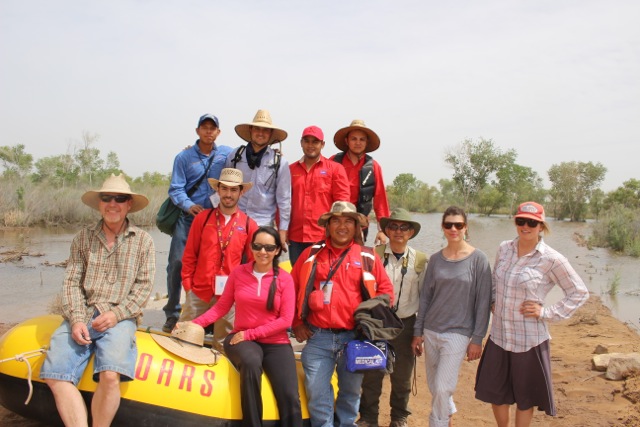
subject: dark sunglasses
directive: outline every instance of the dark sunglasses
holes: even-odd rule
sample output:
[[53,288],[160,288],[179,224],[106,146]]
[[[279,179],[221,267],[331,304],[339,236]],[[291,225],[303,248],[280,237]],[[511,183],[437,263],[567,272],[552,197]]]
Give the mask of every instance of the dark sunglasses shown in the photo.
[[394,223],[387,225],[387,228],[392,231],[397,231],[398,229],[403,232],[410,230],[413,227],[409,224],[403,224],[399,225]]
[[533,219],[523,218],[515,218],[515,222],[517,226],[524,226],[526,223],[530,228],[534,228],[537,227],[540,223],[541,222]]
[[105,203],[109,203],[113,200],[115,200],[117,204],[118,203],[124,203],[132,199],[130,195],[110,195],[102,194],[99,196],[101,201]]
[[450,229],[454,226],[457,230],[461,230],[467,225],[463,222],[443,222],[443,227],[446,229]]
[[252,243],[251,245],[252,249],[258,252],[262,250],[263,249],[267,252],[273,252],[277,250],[278,246],[274,244],[266,244]]

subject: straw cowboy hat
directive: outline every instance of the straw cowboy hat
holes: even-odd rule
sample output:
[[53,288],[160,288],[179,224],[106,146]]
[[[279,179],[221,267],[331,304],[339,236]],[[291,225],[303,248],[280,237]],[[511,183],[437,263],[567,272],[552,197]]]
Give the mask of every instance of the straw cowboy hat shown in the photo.
[[355,130],[359,130],[365,133],[368,138],[367,144],[365,152],[372,152],[378,149],[380,144],[380,139],[376,133],[372,129],[367,128],[363,120],[353,120],[349,126],[338,130],[334,136],[334,145],[341,151],[347,151],[348,147],[345,140],[349,132]]
[[166,350],[182,358],[197,364],[213,365],[217,362],[218,352],[212,348],[204,347],[204,328],[190,321],[188,322],[179,322],[172,331],[170,337],[151,333],[151,337],[162,347]]
[[386,234],[386,228],[389,222],[392,221],[403,222],[412,225],[414,232],[413,236],[409,239],[411,239],[417,236],[421,228],[421,224],[413,220],[409,212],[402,208],[392,210],[390,217],[384,217],[380,218],[380,227],[382,231]]
[[84,193],[81,198],[82,202],[88,206],[99,211],[100,193],[111,193],[132,195],[132,204],[129,212],[131,213],[139,211],[145,208],[150,201],[143,195],[132,192],[129,185],[126,181],[123,174],[115,175],[111,173],[111,176],[105,180],[102,186],[99,190],[91,190]]
[[232,168],[225,168],[221,170],[220,179],[210,178],[208,179],[209,185],[215,190],[217,190],[219,182],[229,187],[242,186],[242,194],[248,191],[254,184],[250,182],[243,182],[243,174],[241,170]]
[[251,123],[238,124],[235,128],[236,134],[246,142],[251,142],[251,128],[253,126],[271,129],[273,130],[268,144],[271,144],[284,141],[288,136],[287,132],[273,125],[270,113],[266,110],[258,110]]

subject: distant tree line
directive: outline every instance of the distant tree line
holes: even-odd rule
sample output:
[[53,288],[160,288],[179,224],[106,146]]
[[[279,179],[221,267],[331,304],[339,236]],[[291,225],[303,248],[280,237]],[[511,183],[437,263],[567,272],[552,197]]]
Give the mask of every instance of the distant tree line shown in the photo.
[[[96,182],[100,183],[111,174],[121,172],[118,155],[112,151],[108,152],[104,158],[100,150],[95,146],[99,140],[99,135],[84,131],[79,142],[69,145],[65,154],[43,157],[34,162],[33,156],[25,151],[25,144],[19,144],[12,146],[0,146],[0,161],[3,167],[2,176],[3,181],[18,180],[30,180],[34,183],[40,183],[62,188],[84,186],[93,186]],[[168,185],[170,178],[170,174],[161,174],[157,172],[145,172],[142,177],[136,178],[134,182],[162,185]]]
[[[78,142],[70,143],[65,154],[43,157],[34,162],[34,156],[27,152],[24,143],[11,146],[0,146],[0,161],[1,171],[0,180],[3,190],[0,194],[0,225],[8,226],[55,225],[70,225],[92,221],[92,212],[83,208],[79,197],[86,189],[98,186],[112,173],[121,173],[120,162],[116,153],[111,151],[103,155],[96,146],[99,140],[99,135],[85,131]],[[154,172],[145,172],[142,176],[129,180],[133,185],[135,190],[150,196],[151,207],[133,215],[139,225],[152,225],[158,205],[166,195],[171,175]]]
[[[462,206],[468,211],[486,215],[514,213],[519,203],[528,200],[535,200],[544,204],[549,216],[558,220],[583,221],[589,218],[599,220],[590,241],[594,245],[610,247],[640,257],[640,179],[630,179],[617,189],[606,194],[599,188],[608,170],[600,163],[571,161],[552,165],[547,172],[551,187],[545,190],[541,177],[532,169],[517,163],[517,154],[514,149],[503,150],[490,139],[479,138],[478,140],[468,139],[444,151],[444,161],[453,170],[450,179],[441,179],[436,186],[421,182],[411,173],[400,173],[386,189],[392,206],[402,207],[415,212],[440,212],[453,203]],[[84,131],[79,142],[69,145],[65,154],[44,157],[34,162],[33,156],[25,151],[25,145],[0,146],[1,180],[4,192],[0,192],[0,225],[15,226],[71,224],[88,221],[86,210],[80,209],[79,194],[89,187],[94,187],[112,173],[120,173],[120,164],[117,154],[111,150],[104,157],[97,147],[99,135]],[[151,200],[150,206],[135,217],[140,225],[152,225],[158,206],[166,196],[171,175],[146,171],[142,176],[132,180],[136,190],[145,193]]]
[[557,220],[584,221],[589,218],[599,220],[594,226],[590,244],[607,247],[635,256],[640,256],[640,180],[630,179],[617,189],[606,194],[599,188],[608,170],[600,163],[570,161],[552,165],[547,172],[552,187],[545,190],[540,176],[530,168],[516,163],[517,155],[514,149],[504,151],[495,145],[492,140],[480,138],[477,142],[468,138],[456,147],[445,150],[444,160],[453,170],[451,179],[441,179],[436,187],[421,182],[412,173],[401,173],[387,189],[391,205],[405,208],[415,212],[442,212],[448,205],[456,204],[468,211],[488,215],[498,213],[510,215],[514,214],[519,204],[530,199],[543,203],[549,216]]

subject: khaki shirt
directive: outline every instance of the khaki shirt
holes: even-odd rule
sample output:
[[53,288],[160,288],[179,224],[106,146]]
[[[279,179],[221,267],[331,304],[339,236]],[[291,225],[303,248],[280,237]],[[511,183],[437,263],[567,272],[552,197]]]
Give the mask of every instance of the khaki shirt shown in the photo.
[[[426,270],[426,264],[419,276],[415,271],[416,250],[409,246],[405,249],[405,253],[400,259],[396,259],[388,243],[385,248],[385,255],[382,260],[384,264],[386,256],[388,261],[385,269],[394,286],[394,304],[397,304],[398,309],[396,314],[401,318],[406,318],[416,314],[419,307],[419,298],[420,286]],[[407,258],[407,271],[403,281],[401,272],[403,263],[405,258]]]

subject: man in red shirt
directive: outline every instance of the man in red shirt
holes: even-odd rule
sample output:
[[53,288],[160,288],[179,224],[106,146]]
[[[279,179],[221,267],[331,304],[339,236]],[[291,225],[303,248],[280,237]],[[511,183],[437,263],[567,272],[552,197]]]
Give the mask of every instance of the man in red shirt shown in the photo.
[[[354,204],[344,201],[336,201],[330,211],[320,216],[317,223],[326,229],[326,240],[304,250],[292,271],[297,296],[296,313],[293,323],[293,330],[298,342],[307,341],[301,356],[305,377],[305,385],[311,422],[312,426],[337,425],[354,425],[358,412],[363,374],[349,372],[346,368],[346,361],[343,352],[344,344],[356,338],[354,312],[362,301],[361,282],[365,285],[372,297],[387,293],[392,301],[394,293],[393,286],[379,258],[362,248],[361,228],[368,225],[368,218],[357,212]],[[338,377],[338,394],[335,403],[335,419],[334,414],[334,398],[331,380],[335,369]],[[364,257],[373,257],[372,271],[365,271]]]
[[300,143],[304,154],[300,160],[290,164],[291,180],[291,215],[288,233],[289,245],[289,258],[293,266],[304,249],[325,238],[325,229],[317,224],[317,218],[330,209],[333,202],[340,200],[350,200],[350,191],[346,173],[343,166],[322,156],[321,151],[325,145],[323,131],[317,126],[309,126],[303,131]]
[[[380,142],[378,135],[372,130],[367,128],[363,120],[353,120],[350,126],[338,130],[334,136],[334,143],[341,152],[331,157],[331,159],[343,165],[347,174],[350,185],[350,202],[356,206],[359,213],[368,216],[373,207],[379,225],[381,217],[388,217],[390,213],[389,205],[383,180],[381,166],[367,154],[378,149]],[[386,244],[386,235],[378,226],[378,231],[374,240],[374,244]],[[367,239],[368,229],[364,229],[364,241]]]
[[[212,188],[218,192],[220,201],[218,207],[202,211],[194,219],[187,240],[182,260],[182,282],[186,295],[179,321],[192,320],[208,310],[222,293],[227,278],[231,270],[242,263],[244,254],[247,262],[253,259],[251,248],[251,237],[258,227],[256,223],[237,207],[238,201],[242,194],[249,190],[253,184],[243,181],[243,174],[239,169],[224,168],[219,179],[208,178]],[[235,312],[233,308],[226,316],[214,324],[214,337],[216,341],[221,342],[232,329]]]

